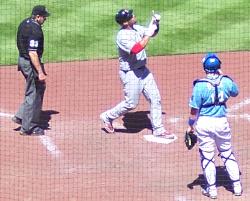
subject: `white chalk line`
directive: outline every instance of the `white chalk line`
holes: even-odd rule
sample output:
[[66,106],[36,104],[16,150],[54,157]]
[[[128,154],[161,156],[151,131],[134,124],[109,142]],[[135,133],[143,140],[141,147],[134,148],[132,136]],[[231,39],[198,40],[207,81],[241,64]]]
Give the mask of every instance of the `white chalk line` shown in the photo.
[[240,102],[233,105],[229,108],[228,109],[229,114],[231,112],[236,111],[245,106],[250,104],[250,97],[247,98]]
[[[49,151],[51,155],[55,157],[60,157],[58,156],[62,153],[61,152],[53,141],[51,137],[44,135],[46,136],[39,136],[39,140],[44,147]],[[10,118],[14,116],[13,114],[8,113],[0,112],[0,117],[6,118]]]
[[60,157],[58,156],[62,153],[61,152],[55,144],[50,137],[45,135],[46,136],[39,136],[40,141],[43,145],[51,154],[52,155],[55,157]]
[[[250,97],[246,98],[242,101],[233,105],[229,108],[228,109],[228,113],[229,111],[228,117],[239,119],[238,118],[244,119],[250,121],[250,114],[244,113],[246,114],[238,114],[240,115],[234,114],[229,114],[232,112],[236,111],[245,106],[250,104]],[[39,136],[39,139],[42,144],[53,156],[58,157],[61,153],[61,152],[53,141],[49,136]],[[182,120],[182,118],[176,117],[171,117],[173,118],[169,118],[169,122],[176,124],[177,123]],[[6,118],[10,118],[13,117],[13,114],[2,112],[0,112],[0,117]]]
[[175,201],[187,201],[187,198],[186,197],[182,195],[179,195],[175,197]]
[[0,112],[0,117],[5,117],[9,118],[13,117],[13,115],[8,113]]

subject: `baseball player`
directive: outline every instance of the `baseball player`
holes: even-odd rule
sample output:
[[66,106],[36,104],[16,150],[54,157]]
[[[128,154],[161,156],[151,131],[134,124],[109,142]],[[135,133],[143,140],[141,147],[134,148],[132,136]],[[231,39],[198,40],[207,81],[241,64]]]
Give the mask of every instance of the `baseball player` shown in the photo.
[[113,108],[102,113],[100,117],[104,124],[104,129],[109,133],[114,133],[114,129],[112,123],[113,121],[126,113],[136,108],[138,104],[141,93],[145,96],[146,100],[150,103],[150,111],[152,128],[154,136],[167,138],[172,140],[175,136],[166,131],[162,122],[162,114],[161,97],[153,75],[146,66],[147,57],[146,56],[145,48],[151,37],[154,37],[158,33],[160,16],[159,14],[153,14],[151,21],[148,27],[144,27],[136,24],[136,18],[132,10],[122,9],[115,15],[116,22],[122,27],[118,32],[116,40],[119,56],[119,60],[120,68],[119,73],[123,88],[125,99]]
[[20,133],[22,135],[43,135],[44,131],[39,124],[40,116],[46,84],[45,85],[46,75],[41,59],[43,54],[44,46],[44,37],[42,29],[42,25],[45,21],[48,16],[50,15],[45,6],[41,5],[37,5],[32,9],[32,13],[30,17],[26,19],[21,22],[18,28],[17,35],[17,45],[19,52],[18,65],[18,69],[22,74],[26,81],[25,95],[23,104],[20,107],[18,111],[12,119],[16,123],[21,124],[21,128]]
[[229,77],[223,74],[220,68],[221,66],[221,62],[217,55],[209,52],[202,60],[204,70],[206,74],[206,78],[195,80],[194,83],[192,95],[190,99],[189,105],[191,109],[188,124],[189,126],[188,131],[196,131],[199,144],[199,151],[201,160],[201,164],[207,183],[207,188],[203,190],[203,194],[213,199],[217,199],[216,178],[216,171],[214,155],[215,155],[215,145],[218,150],[220,156],[223,161],[232,182],[233,191],[235,196],[239,196],[242,195],[242,187],[240,179],[240,173],[238,164],[232,151],[231,138],[231,133],[228,121],[226,115],[226,103],[229,97],[236,97],[239,93],[237,84]]

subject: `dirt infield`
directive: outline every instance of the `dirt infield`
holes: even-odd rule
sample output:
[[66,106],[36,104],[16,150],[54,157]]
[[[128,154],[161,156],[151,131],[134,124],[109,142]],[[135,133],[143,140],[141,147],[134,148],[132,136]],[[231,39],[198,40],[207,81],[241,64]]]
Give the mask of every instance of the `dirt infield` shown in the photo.
[[[197,201],[209,199],[201,195],[201,187],[205,184],[200,165],[197,145],[193,150],[189,151],[184,147],[183,138],[183,133],[186,128],[186,122],[188,115],[188,100],[191,93],[193,80],[202,76],[201,59],[203,55],[193,54],[194,55],[162,56],[149,58],[148,65],[156,78],[162,97],[165,125],[179,137],[176,142],[167,145],[147,142],[143,139],[143,135],[151,133],[148,116],[149,105],[142,96],[139,107],[116,122],[116,134],[112,135],[105,134],[101,129],[99,114],[103,111],[115,105],[123,98],[122,91],[118,75],[118,65],[117,60],[104,60],[46,64],[48,75],[43,111],[43,119],[48,123],[45,136],[27,137],[18,135],[18,125],[14,124],[10,119],[17,109],[23,98],[24,86],[24,80],[13,66],[0,67],[0,201],[114,201]],[[229,114],[233,136],[234,151],[240,166],[244,191],[243,196],[239,197],[233,196],[228,185],[228,178],[223,167],[222,161],[216,156],[217,172],[218,200],[249,200],[250,192],[250,170],[249,166],[250,140],[248,132],[250,128],[250,97],[249,76],[250,52],[219,53],[222,63],[222,68],[225,74],[230,75],[238,84],[240,88],[240,95],[236,98],[230,100],[228,104]]]

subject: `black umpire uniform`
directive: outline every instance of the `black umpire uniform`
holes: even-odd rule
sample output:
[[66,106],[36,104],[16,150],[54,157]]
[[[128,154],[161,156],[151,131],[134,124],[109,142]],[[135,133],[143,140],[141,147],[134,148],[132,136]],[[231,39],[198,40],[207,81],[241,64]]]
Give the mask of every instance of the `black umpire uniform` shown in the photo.
[[21,124],[20,135],[30,135],[34,134],[43,135],[44,131],[40,125],[40,115],[42,107],[44,94],[46,86],[45,82],[46,76],[45,70],[41,60],[43,54],[44,46],[44,37],[42,29],[42,25],[48,16],[50,15],[45,6],[39,5],[33,8],[31,17],[26,19],[21,22],[18,28],[17,35],[17,45],[19,53],[18,64],[18,70],[21,71],[26,81],[26,84],[24,101],[21,105],[18,111],[12,119],[16,123]]

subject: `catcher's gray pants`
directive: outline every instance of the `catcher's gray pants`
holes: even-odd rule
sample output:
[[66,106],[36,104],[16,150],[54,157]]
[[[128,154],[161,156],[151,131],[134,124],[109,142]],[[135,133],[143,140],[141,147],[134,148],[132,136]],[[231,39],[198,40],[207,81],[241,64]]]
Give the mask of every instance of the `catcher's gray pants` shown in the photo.
[[35,127],[39,125],[40,115],[42,107],[44,94],[46,87],[45,82],[38,81],[38,77],[37,73],[31,63],[31,61],[24,58],[23,57],[19,57],[18,64],[18,68],[22,73],[26,80],[26,84],[24,101],[21,105],[18,111],[15,116],[21,119],[22,119],[22,125],[21,130],[24,131],[28,131]]

